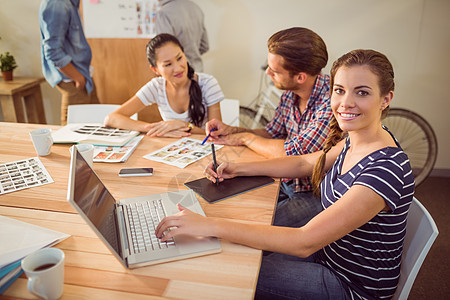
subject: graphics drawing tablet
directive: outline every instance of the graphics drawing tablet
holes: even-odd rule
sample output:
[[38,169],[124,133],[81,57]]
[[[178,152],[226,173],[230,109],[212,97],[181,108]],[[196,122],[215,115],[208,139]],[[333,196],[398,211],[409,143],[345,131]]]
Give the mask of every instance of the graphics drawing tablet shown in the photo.
[[193,181],[187,182],[184,185],[192,190],[208,202],[212,203],[223,200],[242,193],[261,187],[268,185],[274,182],[273,178],[265,176],[243,176],[229,179],[226,179],[218,184],[212,182],[205,178],[198,179]]

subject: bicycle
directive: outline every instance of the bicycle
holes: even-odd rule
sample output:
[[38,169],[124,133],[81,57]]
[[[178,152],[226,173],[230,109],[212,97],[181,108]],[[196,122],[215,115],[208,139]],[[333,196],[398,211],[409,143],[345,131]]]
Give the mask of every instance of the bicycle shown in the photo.
[[251,129],[264,128],[267,123],[273,118],[275,110],[277,106],[273,101],[279,102],[281,97],[282,91],[276,88],[270,78],[270,77],[265,74],[266,65],[260,68],[264,71],[261,73],[259,93],[248,107],[244,106],[240,106],[239,111],[239,121],[240,127],[248,128]]
[[386,118],[382,122],[394,135],[404,151],[408,156],[412,168],[415,181],[417,186],[423,182],[429,175],[434,167],[436,161],[438,148],[437,139],[433,129],[429,123],[422,117],[418,114],[409,110],[401,108],[391,108]]
[[[382,122],[394,135],[404,151],[408,155],[415,180],[416,187],[422,183],[429,175],[433,169],[436,161],[438,148],[436,136],[430,124],[422,117],[418,114],[409,110],[402,108],[391,108],[386,118]],[[273,117],[276,106],[273,101],[275,97],[279,102],[282,91],[278,90],[269,79],[264,72],[261,78],[260,91],[249,107],[240,106],[240,114],[239,121],[241,127],[253,129],[260,128],[264,128]]]

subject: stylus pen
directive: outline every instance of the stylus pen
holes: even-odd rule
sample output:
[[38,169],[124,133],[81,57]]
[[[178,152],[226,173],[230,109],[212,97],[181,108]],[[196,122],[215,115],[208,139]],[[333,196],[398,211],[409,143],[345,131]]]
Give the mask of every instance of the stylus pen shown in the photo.
[[[214,173],[215,171],[217,175],[217,163],[216,159],[214,143],[211,143],[212,154],[213,158],[213,163]],[[217,177],[216,179],[216,185],[220,184],[219,183],[219,179]]]
[[208,134],[201,144],[201,145],[205,145],[204,144],[208,139],[211,135],[211,131],[212,132],[218,129],[214,128],[212,129],[211,130],[209,134]]

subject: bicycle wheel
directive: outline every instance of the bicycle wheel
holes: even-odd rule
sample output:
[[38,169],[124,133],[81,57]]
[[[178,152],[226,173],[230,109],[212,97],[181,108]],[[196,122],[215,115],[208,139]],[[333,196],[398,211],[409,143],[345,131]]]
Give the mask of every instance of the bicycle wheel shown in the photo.
[[387,116],[382,122],[394,135],[409,158],[415,180],[416,186],[417,186],[424,181],[433,169],[437,156],[437,140],[434,131],[427,121],[419,115],[409,110],[397,108],[392,108],[389,112]]
[[[250,108],[242,106],[240,106],[239,123],[240,127],[251,129],[254,122],[254,120],[256,116],[256,111]],[[261,118],[256,128],[264,128],[268,121],[264,116],[261,116]]]

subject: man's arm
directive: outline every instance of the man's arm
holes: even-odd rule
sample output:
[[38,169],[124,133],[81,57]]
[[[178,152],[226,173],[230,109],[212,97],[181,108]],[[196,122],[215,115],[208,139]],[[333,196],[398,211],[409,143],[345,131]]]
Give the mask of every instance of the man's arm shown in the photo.
[[46,6],[41,8],[40,15],[40,27],[42,36],[43,50],[43,54],[44,58],[58,68],[62,68],[71,62],[72,58],[65,52],[63,46],[69,28],[70,16],[70,10],[65,1],[53,1],[46,4]]
[[209,49],[209,42],[206,29],[203,24],[202,32],[203,31],[200,43],[199,50],[200,54],[202,54],[206,53]]
[[221,144],[235,146],[246,146],[261,155],[268,158],[283,157],[287,155],[284,148],[284,139],[273,139],[268,132],[264,129],[257,129],[244,132],[234,133],[235,134],[224,135],[214,138],[214,142],[217,144]]
[[58,68],[64,75],[70,78],[75,82],[76,88],[80,89],[84,89],[85,87],[86,82],[86,78],[75,68],[71,62],[65,66],[61,68]]
[[[285,140],[281,139],[273,139],[269,137],[265,137],[251,133],[240,133],[236,135],[242,140],[242,144],[246,146],[255,152],[267,158],[271,158],[282,157],[286,156],[286,153],[284,147]],[[233,138],[235,135],[231,135],[230,138]]]

